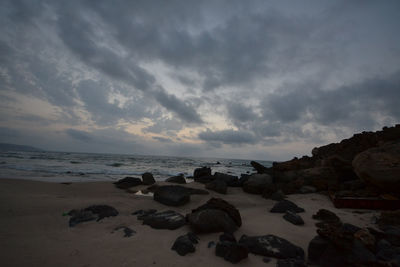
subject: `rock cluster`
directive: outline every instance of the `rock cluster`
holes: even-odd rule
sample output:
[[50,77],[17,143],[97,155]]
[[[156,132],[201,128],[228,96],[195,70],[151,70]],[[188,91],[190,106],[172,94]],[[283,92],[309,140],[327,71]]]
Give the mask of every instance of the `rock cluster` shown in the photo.
[[110,206],[106,205],[94,205],[87,207],[88,208],[78,210],[74,209],[68,212],[68,215],[71,216],[71,217],[69,221],[69,226],[72,227],[82,222],[90,221],[94,220],[99,221],[104,218],[107,217],[117,216],[119,214],[117,210],[114,208]]
[[305,156],[301,158],[295,158],[289,161],[283,162],[274,162],[273,167],[269,168],[263,168],[256,164],[252,164],[259,173],[267,173],[271,175],[277,187],[287,194],[308,192],[326,190],[336,191],[349,189],[349,187],[356,186],[349,190],[360,190],[369,185],[368,190],[374,190],[378,189],[382,192],[390,192],[396,194],[400,193],[400,124],[393,127],[384,127],[382,131],[372,132],[365,132],[357,134],[350,138],[337,143],[326,145],[312,150],[312,157]]

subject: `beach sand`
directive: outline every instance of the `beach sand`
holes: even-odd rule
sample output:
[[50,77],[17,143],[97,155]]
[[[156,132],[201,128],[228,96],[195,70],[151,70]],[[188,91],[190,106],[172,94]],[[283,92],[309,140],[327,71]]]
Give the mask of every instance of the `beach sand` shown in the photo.
[[[306,213],[300,213],[305,222],[304,226],[296,226],[282,219],[283,214],[275,214],[269,212],[275,201],[265,199],[260,196],[244,193],[241,188],[228,188],[228,195],[223,195],[210,191],[210,195],[191,195],[191,202],[181,207],[169,207],[154,201],[152,197],[134,194],[115,188],[111,182],[73,183],[69,185],[54,183],[9,179],[0,179],[0,250],[1,266],[164,266],[232,266],[232,264],[215,255],[215,247],[207,248],[209,241],[218,241],[219,233],[198,235],[200,240],[196,247],[196,252],[181,256],[171,249],[172,245],[177,237],[190,231],[189,225],[175,230],[157,230],[145,225],[130,213],[140,209],[174,210],[184,215],[213,197],[221,197],[235,206],[241,213],[243,224],[235,234],[238,240],[243,233],[249,236],[272,234],[284,238],[307,251],[308,243],[316,234],[315,220],[311,217],[321,208],[328,209],[336,213],[343,221],[362,227],[373,226],[372,217],[378,214],[373,211],[362,214],[356,214],[347,209],[335,209],[330,201],[326,196],[319,194],[291,195],[287,198],[305,209]],[[62,216],[65,211],[83,208],[94,204],[105,204],[115,207],[119,212],[119,216],[106,218],[98,222],[92,221],[79,224],[73,228],[68,226],[69,216]],[[267,264],[263,262],[263,257],[249,254],[249,258],[240,262],[235,266],[276,266],[276,259]],[[131,237],[123,237],[123,230],[113,231],[117,226],[127,226],[137,232]],[[190,183],[185,186],[204,189],[204,184]],[[139,186],[135,189],[145,188],[145,186]]]

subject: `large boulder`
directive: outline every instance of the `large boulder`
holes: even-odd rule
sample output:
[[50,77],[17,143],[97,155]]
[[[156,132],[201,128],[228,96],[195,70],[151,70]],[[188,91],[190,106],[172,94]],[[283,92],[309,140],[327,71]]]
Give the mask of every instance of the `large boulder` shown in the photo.
[[205,233],[222,232],[226,232],[231,233],[237,230],[238,227],[230,216],[225,212],[221,210],[217,209],[204,209],[190,214],[187,216],[190,227],[197,233]]
[[222,194],[226,194],[227,192],[227,185],[225,181],[218,179],[215,180],[210,182],[206,184],[205,188]]
[[143,184],[146,185],[151,185],[155,183],[155,180],[152,174],[148,172],[144,173],[142,175]]
[[205,204],[195,209],[191,213],[187,215],[187,219],[192,229],[196,232],[204,233],[217,232],[222,232],[233,233],[237,228],[241,226],[241,217],[239,212],[234,206],[223,200],[218,198],[212,198]]
[[359,177],[364,180],[367,184],[375,186],[386,192],[400,192],[400,141],[395,143],[390,143],[374,148],[369,149],[357,155],[354,159],[352,163],[354,170]]
[[213,176],[215,180],[221,180],[225,182],[228,186],[236,186],[239,180],[237,176],[235,176],[223,173],[217,172],[215,172],[215,174]]
[[185,225],[186,221],[184,216],[176,212],[171,210],[166,210],[168,211],[154,213],[143,216],[141,219],[142,220],[144,225],[148,225],[153,228],[158,229],[166,229],[173,230]]
[[168,206],[180,206],[185,204],[189,202],[190,200],[190,190],[184,187],[171,185],[172,186],[161,186],[156,188],[153,196],[154,200]]
[[202,167],[200,168],[196,168],[194,171],[193,177],[196,181],[196,177],[197,178],[205,176],[211,176],[211,168],[207,167]]
[[248,177],[247,181],[243,183],[243,190],[248,193],[255,194],[262,194],[265,189],[269,187],[273,186],[273,179],[270,175],[266,174],[254,174],[249,177]]
[[300,247],[299,247],[284,239],[274,235],[254,236],[251,237],[244,235],[240,238],[239,243],[248,248],[249,252],[255,254],[270,257],[274,257],[282,259],[291,258],[304,259],[304,250]]
[[121,179],[116,182],[114,182],[114,184],[117,188],[122,189],[128,189],[128,188],[140,185],[142,185],[142,181],[140,178],[132,177],[126,177],[122,179]]

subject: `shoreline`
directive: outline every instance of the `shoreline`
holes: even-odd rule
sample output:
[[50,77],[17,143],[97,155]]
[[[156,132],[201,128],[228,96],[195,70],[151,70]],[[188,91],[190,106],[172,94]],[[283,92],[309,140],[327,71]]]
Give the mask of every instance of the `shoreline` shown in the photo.
[[[243,233],[249,236],[271,234],[284,238],[307,251],[309,241],[317,235],[315,221],[311,218],[321,207],[333,211],[345,222],[364,227],[369,226],[373,227],[372,218],[378,211],[368,211],[362,214],[354,214],[352,209],[336,209],[327,196],[318,193],[289,195],[287,198],[307,210],[301,214],[306,224],[302,226],[293,225],[283,219],[282,215],[268,212],[276,201],[264,199],[259,195],[246,194],[241,188],[228,188],[228,194],[224,195],[211,191],[209,195],[192,195],[190,203],[179,207],[164,206],[145,195],[137,195],[115,188],[111,182],[83,182],[67,184],[15,179],[0,179],[0,224],[1,234],[0,248],[4,256],[3,266],[155,266],[201,266],[205,264],[212,266],[232,266],[232,264],[215,255],[215,249],[206,247],[210,241],[217,242],[221,233],[207,234],[199,234],[200,241],[196,246],[196,252],[182,257],[170,248],[177,237],[190,231],[188,224],[176,230],[158,230],[142,224],[132,213],[137,210],[154,208],[158,211],[173,210],[184,215],[213,197],[220,197],[232,204],[238,209],[242,217],[243,225],[234,233],[238,240]],[[82,223],[74,227],[68,227],[68,217],[61,214],[72,209],[80,209],[95,204],[105,204],[115,207],[119,212],[119,216],[106,218],[99,222],[94,221]],[[277,260],[273,259],[268,264],[264,263],[261,256],[249,254],[249,258],[239,262],[237,266],[275,266]],[[132,237],[124,238],[122,231],[112,231],[119,226],[127,226],[137,232]],[[194,182],[183,185],[187,187],[204,189],[204,185]],[[138,186],[133,189],[142,189],[148,186]],[[158,186],[171,183],[157,182]]]

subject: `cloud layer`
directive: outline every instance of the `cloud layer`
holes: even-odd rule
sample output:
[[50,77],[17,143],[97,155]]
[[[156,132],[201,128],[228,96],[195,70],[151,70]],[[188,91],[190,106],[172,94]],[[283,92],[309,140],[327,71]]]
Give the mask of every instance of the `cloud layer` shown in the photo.
[[[282,159],[309,152],[313,146],[340,140],[358,131],[377,129],[400,121],[400,113],[397,102],[400,97],[400,37],[397,33],[400,23],[398,16],[400,9],[399,1],[318,1],[308,0],[304,3],[252,1],[150,1],[39,1],[9,1],[0,3],[0,115],[0,141],[34,145],[35,141],[47,149],[66,150],[73,148],[101,152],[112,150],[116,152],[192,155]],[[53,136],[59,143],[42,141],[40,132]]]

